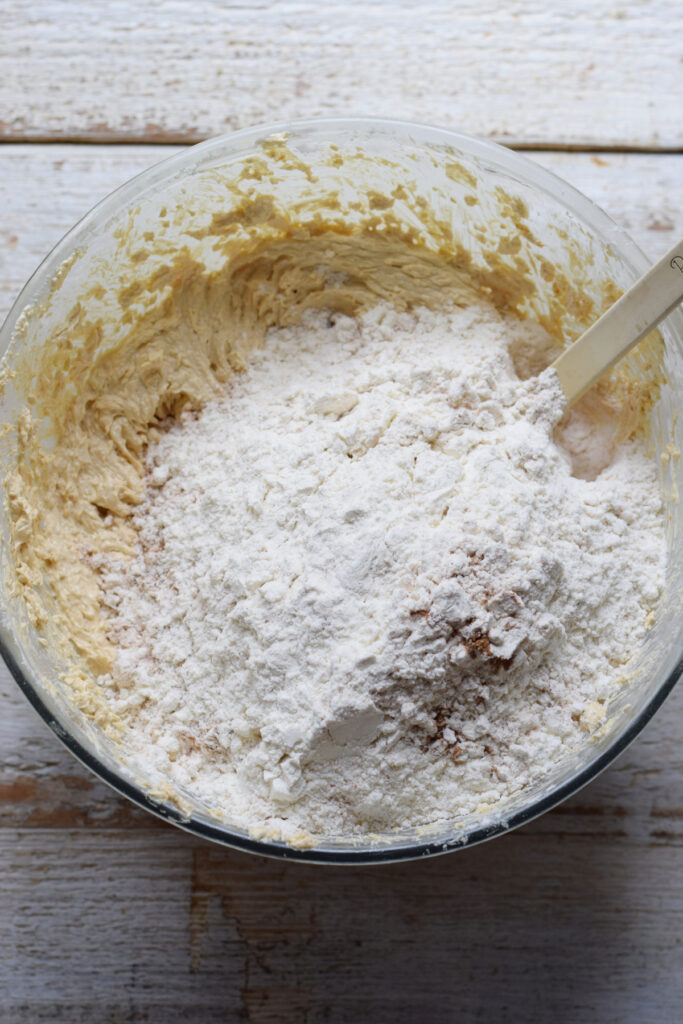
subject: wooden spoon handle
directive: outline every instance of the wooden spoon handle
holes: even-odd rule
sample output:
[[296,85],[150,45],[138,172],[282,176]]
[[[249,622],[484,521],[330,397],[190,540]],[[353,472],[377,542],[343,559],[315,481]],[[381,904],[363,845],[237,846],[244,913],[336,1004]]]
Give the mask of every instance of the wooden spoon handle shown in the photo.
[[672,310],[683,298],[683,240],[681,240],[625,293],[576,341],[563,352],[552,364],[557,373],[568,403],[572,404]]

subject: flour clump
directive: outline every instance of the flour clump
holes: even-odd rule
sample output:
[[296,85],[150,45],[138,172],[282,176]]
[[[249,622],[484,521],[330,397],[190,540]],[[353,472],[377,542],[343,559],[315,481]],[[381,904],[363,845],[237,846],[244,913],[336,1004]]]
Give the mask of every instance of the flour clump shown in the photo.
[[[638,442],[598,441],[607,450],[586,455],[590,435],[577,412],[568,421],[559,385],[552,371],[521,381],[510,354],[518,344],[543,343],[541,328],[500,314],[487,304],[400,313],[382,303],[357,317],[309,309],[300,325],[270,329],[264,348],[251,353],[247,371],[234,377],[222,397],[168,425],[148,448],[146,497],[133,516],[140,544],[134,560],[98,555],[109,634],[117,650],[114,670],[101,680],[109,704],[126,725],[128,742],[142,760],[240,826],[269,826],[285,836],[303,828],[314,834],[364,834],[455,820],[513,796],[594,730],[643,638],[663,581],[664,543],[656,471]],[[601,469],[577,476],[571,438],[581,437],[582,460]]]

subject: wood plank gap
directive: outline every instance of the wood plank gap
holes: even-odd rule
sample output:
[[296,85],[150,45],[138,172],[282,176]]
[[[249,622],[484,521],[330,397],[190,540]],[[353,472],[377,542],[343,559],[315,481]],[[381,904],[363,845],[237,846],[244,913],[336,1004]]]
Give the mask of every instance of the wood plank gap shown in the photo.
[[[189,146],[220,137],[220,135],[210,135],[179,133],[166,133],[152,136],[131,134],[102,135],[97,134],[50,135],[11,133],[0,134],[0,145],[81,145],[104,146],[152,146],[159,147],[184,145]],[[635,154],[658,155],[683,155],[683,144],[655,147],[620,143],[590,144],[518,140],[499,137],[471,136],[485,142],[489,142],[520,152],[546,152]],[[227,132],[226,137],[236,132]]]

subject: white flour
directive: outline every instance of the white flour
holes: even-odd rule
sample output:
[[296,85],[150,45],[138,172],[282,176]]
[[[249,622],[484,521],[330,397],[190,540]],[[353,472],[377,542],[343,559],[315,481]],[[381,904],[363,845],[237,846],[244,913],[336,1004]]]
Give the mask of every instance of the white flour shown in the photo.
[[594,729],[646,632],[645,618],[660,594],[664,560],[663,524],[654,467],[636,443],[591,449],[590,434],[576,417],[567,430],[596,479],[573,477],[571,456],[552,439],[564,406],[554,374],[520,382],[507,348],[543,340],[540,328],[501,318],[489,307],[401,315],[380,305],[358,321],[315,312],[302,327],[276,330],[223,398],[168,430],[149,453],[149,497],[135,515],[142,550],[134,565],[106,562],[103,575],[112,636],[119,648],[117,671],[104,681],[113,707],[130,725],[132,743],[145,759],[240,824],[331,834],[386,830],[459,817],[518,791]]

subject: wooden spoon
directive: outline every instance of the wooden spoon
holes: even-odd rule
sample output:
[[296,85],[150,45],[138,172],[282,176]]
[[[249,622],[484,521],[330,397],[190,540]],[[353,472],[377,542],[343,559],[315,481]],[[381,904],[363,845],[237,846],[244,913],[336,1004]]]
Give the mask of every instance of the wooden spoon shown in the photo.
[[569,406],[575,402],[624,355],[683,300],[683,240],[681,240],[641,278],[627,291],[576,341],[557,357],[551,365],[556,371]]

